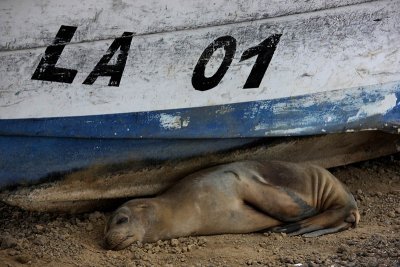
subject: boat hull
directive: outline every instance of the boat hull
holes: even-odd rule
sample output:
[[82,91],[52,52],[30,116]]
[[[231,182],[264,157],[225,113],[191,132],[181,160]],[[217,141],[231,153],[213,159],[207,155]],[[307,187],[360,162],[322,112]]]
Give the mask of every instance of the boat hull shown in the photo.
[[400,120],[400,2],[395,0],[372,1],[362,0],[333,0],[328,3],[301,1],[289,6],[285,0],[276,0],[272,2],[235,0],[228,5],[225,0],[213,0],[213,4],[191,0],[187,2],[173,0],[161,4],[157,1],[132,1],[125,3],[108,0],[75,0],[65,3],[55,0],[41,0],[24,4],[11,0],[0,1],[0,178],[0,187],[32,182],[99,165],[123,164],[127,162],[157,162],[176,160],[229,151],[260,142],[274,142],[275,138],[315,136],[330,134],[377,130],[399,134]]

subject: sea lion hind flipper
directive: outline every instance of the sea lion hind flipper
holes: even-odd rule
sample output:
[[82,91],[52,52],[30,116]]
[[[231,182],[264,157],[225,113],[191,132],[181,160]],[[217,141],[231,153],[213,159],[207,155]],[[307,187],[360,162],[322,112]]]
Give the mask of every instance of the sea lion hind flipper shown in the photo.
[[272,231],[277,232],[283,232],[288,234],[292,236],[297,235],[303,235],[306,237],[310,237],[319,236],[325,234],[333,233],[341,231],[351,227],[353,224],[345,222],[343,214],[343,210],[328,210],[315,216],[293,223],[288,224],[278,227],[273,228]]
[[302,236],[307,238],[310,237],[316,237],[327,234],[339,232],[348,228],[349,224],[344,222],[338,226],[330,228],[318,230],[316,231],[307,233],[302,235]]

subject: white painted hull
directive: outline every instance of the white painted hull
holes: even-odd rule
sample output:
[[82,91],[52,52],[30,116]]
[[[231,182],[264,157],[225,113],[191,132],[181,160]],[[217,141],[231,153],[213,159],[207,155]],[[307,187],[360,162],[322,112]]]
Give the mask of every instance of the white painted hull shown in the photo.
[[[100,162],[108,163],[114,160],[111,151],[118,151],[125,156],[118,158],[119,162],[131,160],[134,153],[138,159],[161,159],[160,150],[168,140],[196,139],[196,148],[184,145],[176,157],[193,156],[198,147],[203,147],[202,153],[240,146],[259,138],[268,137],[312,135],[365,130],[382,130],[397,133],[400,121],[400,2],[395,0],[375,1],[351,0],[317,1],[313,2],[277,0],[271,2],[238,0],[234,1],[216,0],[209,2],[191,1],[129,1],[43,1],[3,0],[0,5],[0,148],[2,152],[0,180],[7,184],[15,180],[38,179],[51,173],[86,167]],[[211,143],[205,146],[201,139],[218,139],[239,138],[243,141],[229,141],[213,148]],[[21,177],[21,161],[35,167],[26,169]],[[147,145],[152,139],[159,140],[152,146]],[[165,146],[163,151],[172,149],[172,143]],[[43,159],[43,166],[35,162],[37,158]],[[23,153],[24,160],[15,161]]]

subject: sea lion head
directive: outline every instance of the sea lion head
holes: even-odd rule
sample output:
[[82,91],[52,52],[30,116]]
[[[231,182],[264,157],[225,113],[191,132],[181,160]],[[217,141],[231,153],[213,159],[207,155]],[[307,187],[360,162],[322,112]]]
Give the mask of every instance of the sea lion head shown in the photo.
[[152,205],[142,200],[139,201],[131,200],[121,206],[112,214],[107,223],[104,231],[105,237],[104,244],[107,249],[118,250],[125,248],[136,241],[142,241],[146,231],[146,226],[148,223],[148,217],[152,210]]
[[346,188],[347,191],[350,197],[350,199],[349,203],[350,209],[348,215],[345,219],[344,221],[350,224],[350,227],[354,228],[357,227],[358,224],[360,220],[360,215],[357,203],[352,193]]

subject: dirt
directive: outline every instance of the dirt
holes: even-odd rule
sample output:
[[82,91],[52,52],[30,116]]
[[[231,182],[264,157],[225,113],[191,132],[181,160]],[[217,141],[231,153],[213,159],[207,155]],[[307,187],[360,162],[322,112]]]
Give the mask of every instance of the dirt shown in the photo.
[[400,153],[387,157],[331,169],[334,174],[350,188],[357,200],[361,214],[361,221],[358,228],[316,238],[291,237],[283,234],[264,232],[250,234],[179,238],[150,244],[137,243],[122,251],[109,251],[102,248],[103,227],[110,213],[98,211],[86,214],[76,215],[29,212],[0,203],[0,266],[20,266],[24,265],[37,266],[400,266]]

